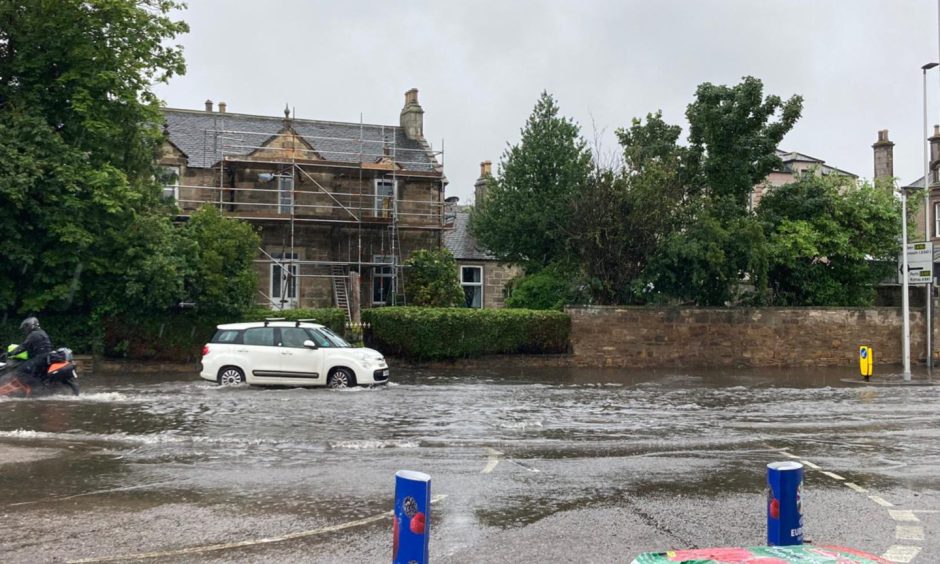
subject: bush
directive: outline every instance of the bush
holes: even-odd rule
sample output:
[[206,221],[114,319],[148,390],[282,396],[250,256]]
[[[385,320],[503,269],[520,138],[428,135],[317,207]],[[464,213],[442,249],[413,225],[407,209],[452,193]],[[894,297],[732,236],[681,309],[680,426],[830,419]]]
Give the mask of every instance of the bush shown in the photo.
[[[78,354],[90,354],[93,350],[96,337],[95,325],[89,315],[64,314],[58,313],[56,314],[41,314],[37,315],[42,328],[48,333],[54,347],[68,347]],[[19,325],[26,316],[15,316],[7,314],[0,325],[0,344],[5,349],[7,345],[15,343],[20,344],[25,336],[19,331]]]
[[290,321],[313,319],[342,335],[345,327],[345,313],[339,309],[298,309],[277,311],[261,308],[255,308],[234,319],[227,316],[203,314],[197,311],[174,312],[142,318],[109,318],[105,323],[104,354],[108,357],[118,357],[139,360],[158,360],[194,362],[200,358],[202,346],[211,338],[219,324],[252,321],[262,321],[268,318],[284,318]]
[[[289,320],[313,319],[341,335],[345,334],[345,313],[340,309],[301,309],[278,311],[256,308],[236,317],[217,314],[210,315],[198,310],[168,312],[143,316],[110,316],[101,321],[86,313],[54,313],[37,315],[43,328],[49,333],[55,347],[67,346],[78,354],[102,354],[106,357],[127,359],[195,362],[199,359],[202,346],[211,338],[218,324],[246,321],[262,321],[266,318],[279,317]],[[24,339],[18,327],[24,316],[7,315],[0,322],[0,344],[20,343]]]
[[506,306],[510,308],[517,308],[541,310],[562,310],[566,303],[570,303],[573,293],[569,279],[551,270],[543,270],[537,273],[514,279],[511,283],[510,294],[506,300]]
[[366,335],[366,343],[387,355],[417,360],[446,360],[492,354],[530,353],[535,354],[562,353],[567,351],[570,331],[570,319],[565,313],[531,310],[395,307],[388,307],[363,311],[363,320],[371,325]]

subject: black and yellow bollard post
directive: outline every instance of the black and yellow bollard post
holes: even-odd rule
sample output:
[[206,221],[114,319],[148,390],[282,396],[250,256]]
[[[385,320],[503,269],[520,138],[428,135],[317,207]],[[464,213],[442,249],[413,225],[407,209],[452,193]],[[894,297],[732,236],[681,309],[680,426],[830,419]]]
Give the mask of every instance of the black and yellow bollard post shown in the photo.
[[859,354],[860,372],[866,382],[869,382],[872,375],[873,367],[873,351],[871,347],[863,345],[859,347]]

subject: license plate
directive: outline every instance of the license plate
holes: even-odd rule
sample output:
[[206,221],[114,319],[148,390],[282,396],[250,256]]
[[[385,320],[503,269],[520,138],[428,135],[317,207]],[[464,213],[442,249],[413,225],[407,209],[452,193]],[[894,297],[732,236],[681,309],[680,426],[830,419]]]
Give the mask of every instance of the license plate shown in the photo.
[[383,376],[388,377],[389,375],[389,371],[388,369],[384,369],[382,373]]

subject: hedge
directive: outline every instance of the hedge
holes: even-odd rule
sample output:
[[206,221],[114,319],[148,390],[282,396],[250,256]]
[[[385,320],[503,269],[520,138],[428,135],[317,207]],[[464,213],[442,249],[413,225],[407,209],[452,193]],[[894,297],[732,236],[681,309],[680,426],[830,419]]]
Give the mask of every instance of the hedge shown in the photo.
[[571,322],[569,316],[561,312],[540,310],[397,307],[386,307],[362,311],[362,319],[368,324],[365,337],[367,344],[386,355],[414,360],[450,360],[490,354],[504,354],[525,353],[532,354],[565,353],[568,349]]
[[[38,314],[42,327],[50,334],[54,347],[67,346],[79,354],[101,354],[109,358],[194,362],[199,359],[202,347],[213,335],[218,324],[245,321],[261,321],[272,316],[290,320],[313,319],[340,334],[345,333],[345,312],[335,308],[274,311],[260,308],[251,310],[237,318],[202,315],[198,311],[168,312],[161,315],[109,317],[98,323],[92,316],[85,314]],[[5,344],[22,342],[23,337],[18,328],[21,320],[8,315],[0,325],[0,336]]]

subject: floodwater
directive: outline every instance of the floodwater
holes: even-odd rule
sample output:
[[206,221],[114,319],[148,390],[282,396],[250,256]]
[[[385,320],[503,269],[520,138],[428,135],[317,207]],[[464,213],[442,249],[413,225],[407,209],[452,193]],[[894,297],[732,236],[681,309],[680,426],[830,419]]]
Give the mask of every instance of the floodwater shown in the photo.
[[[438,561],[475,562],[496,546],[513,547],[513,562],[573,557],[571,541],[559,541],[557,527],[566,530],[565,515],[590,524],[606,540],[578,557],[584,561],[609,561],[606,555],[631,550],[723,544],[761,544],[761,503],[766,462],[792,458],[808,461],[806,483],[819,491],[820,512],[839,511],[815,532],[880,554],[893,542],[894,523],[869,497],[874,491],[918,511],[928,532],[917,561],[940,561],[940,519],[930,512],[940,508],[940,386],[865,386],[851,370],[634,371],[573,369],[394,370],[390,386],[354,390],[222,388],[196,377],[120,374],[84,376],[82,397],[0,401],[0,445],[36,455],[19,463],[0,464],[0,510],[3,520],[23,534],[0,539],[3,561],[61,561],[146,556],[149,560],[241,562],[258,561],[388,562],[388,521],[380,517],[391,508],[394,472],[403,468],[431,474],[433,495],[444,497],[434,507],[432,545]],[[711,516],[703,527],[688,527],[670,514],[693,514],[705,503]],[[845,512],[869,515],[858,528],[844,525]],[[603,527],[619,527],[624,536],[613,542]]]

